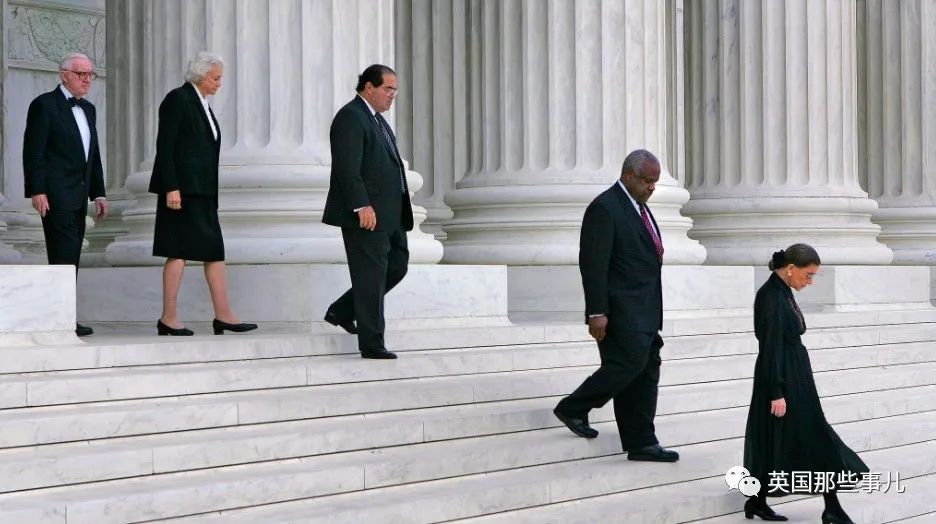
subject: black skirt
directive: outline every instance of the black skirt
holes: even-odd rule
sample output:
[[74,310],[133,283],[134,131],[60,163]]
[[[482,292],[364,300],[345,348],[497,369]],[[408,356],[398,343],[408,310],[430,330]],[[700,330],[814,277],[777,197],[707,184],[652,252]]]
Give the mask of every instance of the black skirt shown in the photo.
[[217,196],[199,196],[183,195],[181,210],[170,210],[166,204],[166,193],[158,195],[157,203],[153,250],[153,256],[209,262],[223,261],[225,257],[223,239],[218,214]]

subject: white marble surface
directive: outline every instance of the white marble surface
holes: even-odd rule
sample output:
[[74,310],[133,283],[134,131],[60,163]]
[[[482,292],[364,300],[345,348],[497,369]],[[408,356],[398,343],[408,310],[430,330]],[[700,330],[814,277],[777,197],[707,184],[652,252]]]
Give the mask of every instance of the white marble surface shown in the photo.
[[[662,270],[664,310],[678,317],[698,313],[717,317],[720,313],[743,314],[753,305],[754,268],[746,266],[664,266]],[[565,313],[584,314],[584,299],[579,268],[575,266],[511,266],[508,270],[509,301],[511,313]]]
[[[385,297],[385,315],[392,329],[394,321],[409,319],[462,319],[462,325],[471,321],[505,317],[507,313],[507,269],[499,266],[414,265],[402,282]],[[228,266],[229,293],[233,308],[246,321],[320,322],[328,306],[351,284],[346,266],[336,264],[294,265]],[[90,321],[149,321],[155,323],[161,312],[161,267],[138,267],[134,268],[91,268],[81,271],[79,277],[79,316]],[[207,321],[214,317],[201,266],[186,267],[179,299],[180,317],[188,321]]]
[[21,334],[66,331],[74,332],[76,319],[75,312],[75,287],[74,268],[70,266],[48,266],[4,265],[0,271],[0,345],[5,344],[3,336],[9,334]]

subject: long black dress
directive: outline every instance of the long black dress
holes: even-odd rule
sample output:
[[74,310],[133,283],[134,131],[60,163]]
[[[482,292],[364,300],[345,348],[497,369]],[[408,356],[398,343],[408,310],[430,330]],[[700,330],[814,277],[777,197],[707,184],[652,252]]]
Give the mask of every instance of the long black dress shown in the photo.
[[[761,482],[762,494],[767,492],[772,472],[784,472],[788,488],[767,493],[771,496],[784,496],[793,490],[792,472],[809,472],[810,477],[823,472],[835,473],[852,472],[857,479],[870,470],[856,454],[844,444],[826,420],[820,404],[807,351],[800,338],[807,329],[790,287],[774,272],[756,294],[754,309],[755,334],[759,342],[759,353],[755,366],[753,390],[745,434],[744,467]],[[778,418],[770,413],[771,400],[785,398],[787,410],[783,418]],[[820,487],[810,482],[811,488],[799,486],[795,493],[818,492]]]

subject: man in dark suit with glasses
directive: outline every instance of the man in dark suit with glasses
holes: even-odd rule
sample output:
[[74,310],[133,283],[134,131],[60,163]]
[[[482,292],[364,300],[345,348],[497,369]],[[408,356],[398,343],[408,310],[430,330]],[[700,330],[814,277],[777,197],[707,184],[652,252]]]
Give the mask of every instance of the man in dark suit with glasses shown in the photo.
[[[23,150],[23,163],[25,183],[25,194],[41,217],[49,264],[74,265],[77,272],[85,230],[85,220],[89,200],[94,202],[96,219],[107,217],[108,205],[105,196],[105,186],[96,125],[96,109],[85,98],[96,75],[92,61],[84,54],[74,53],[64,58],[60,65],[60,86],[35,98],[28,109]],[[85,336],[93,334],[91,328],[76,323],[76,335]]]

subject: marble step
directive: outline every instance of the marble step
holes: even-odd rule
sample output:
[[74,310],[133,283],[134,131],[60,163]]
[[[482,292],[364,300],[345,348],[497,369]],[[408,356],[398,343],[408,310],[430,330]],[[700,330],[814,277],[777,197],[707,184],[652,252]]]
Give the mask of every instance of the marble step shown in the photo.
[[[595,522],[680,522],[738,511],[745,499],[735,491],[728,493],[723,473],[741,460],[742,438],[686,446],[682,448],[683,458],[676,464],[634,463],[616,455],[380,489],[174,519],[168,521],[178,524],[207,524],[211,523],[242,524],[324,523],[335,524],[366,522],[419,524],[464,519],[468,522],[536,523]],[[932,456],[936,441],[931,440],[860,453],[869,464],[901,472],[909,478],[936,472],[936,462],[917,460],[916,456]]]
[[[253,390],[475,374],[489,374],[536,369],[597,365],[596,351],[587,343],[560,344],[421,351],[413,351],[403,359],[391,361],[371,361],[348,356],[303,357],[241,362],[224,362],[55,372],[0,377],[0,408],[69,404],[140,398],[151,398],[219,392]],[[816,350],[812,352],[813,368],[817,370],[895,364],[936,360],[933,342],[908,343]],[[755,358],[754,354],[694,359],[666,360],[664,383],[687,383],[738,378],[750,374]]]
[[[4,521],[6,511],[40,510],[54,512],[53,508],[65,509],[70,522],[120,522],[152,519],[304,498],[506,470],[527,468],[550,462],[565,462],[617,454],[620,448],[614,424],[597,424],[604,435],[594,440],[575,438],[565,428],[406,446],[252,465],[153,476],[52,489],[0,495],[0,521]],[[936,438],[936,417],[933,412],[919,413],[838,424],[839,434],[857,450],[887,448]],[[669,445],[680,447],[702,441],[732,442],[732,436],[743,432],[743,408],[711,413],[696,413],[658,418],[658,432]],[[311,483],[311,478],[335,480],[330,491],[323,491],[323,482]],[[731,452],[733,457],[739,456],[738,442],[733,442]],[[125,461],[96,465],[99,470]],[[687,460],[697,455],[683,451]],[[897,425],[913,431],[898,431]]]
[[[12,447],[219,427],[365,414],[429,408],[444,409],[454,406],[467,410],[488,403],[564,395],[576,387],[592,369],[570,368],[470,376],[445,377],[244,392],[60,406],[0,410],[0,447]],[[833,396],[868,391],[930,385],[936,376],[936,363],[918,363],[881,368],[877,367],[817,372],[815,378],[821,396]],[[688,384],[669,384],[667,368],[662,375],[658,412],[664,414],[715,409],[749,405],[751,380],[745,379]]]
[[[890,523],[911,524],[931,524],[936,521],[936,509],[934,511],[908,518],[902,518],[898,520],[888,520],[884,522]],[[934,486],[930,489],[930,493],[936,490],[936,486]]]
[[[0,374],[154,365],[265,359],[342,354],[357,354],[356,339],[349,335],[257,335],[230,337],[196,336],[191,338],[117,335],[88,338],[74,345],[54,346],[0,347]],[[388,345],[398,351],[470,348],[474,347],[579,342],[591,342],[584,327],[580,325],[554,325],[550,326],[494,326],[486,328],[458,328],[439,330],[405,330],[387,333]],[[804,343],[811,348],[840,347],[932,340],[936,339],[936,323],[895,323],[883,325],[814,328],[804,336]],[[747,326],[737,332],[675,335],[668,337],[666,349],[671,358],[683,358],[757,352],[756,340],[750,334],[750,319],[746,319]]]
[[[582,524],[606,521],[625,512],[628,524],[673,523],[690,522],[712,524],[747,522],[740,511],[746,498],[736,490],[729,492],[722,474],[714,477],[578,500],[461,520],[457,521],[466,524]],[[930,467],[922,467],[917,456],[932,456],[936,441],[860,454],[875,472],[901,472],[901,484],[907,489],[902,493],[877,491],[842,494],[839,499],[852,518],[863,524],[878,524],[936,510],[936,501],[932,496],[936,483],[931,461],[922,462]],[[775,510],[789,518],[791,522],[814,522],[819,520],[823,505],[821,496],[791,496],[771,503]],[[263,521],[278,524],[291,521],[276,518]],[[223,519],[225,523],[240,524],[247,521]],[[343,520],[328,520],[337,524]],[[312,519],[301,522],[315,523]],[[382,520],[386,524],[394,521]]]
[[[393,413],[374,416],[345,417],[103,441],[0,451],[0,492],[20,490],[257,462],[289,459],[340,452],[441,441],[555,427],[560,426],[551,413],[555,398],[539,400],[535,409],[531,400],[521,405],[471,406],[461,410]],[[835,397],[826,400],[825,407],[832,423],[936,410],[936,385]],[[705,424],[675,442],[691,444],[693,438],[712,440],[737,436],[738,428],[743,428],[748,408],[740,407],[706,413]],[[659,417],[661,428],[683,419],[694,420],[701,417],[694,413]],[[611,405],[592,416],[594,422],[613,421]],[[95,466],[113,462],[112,467]]]

